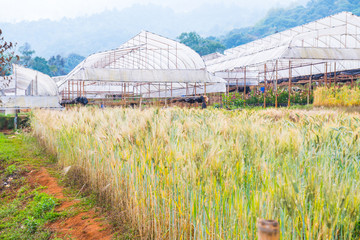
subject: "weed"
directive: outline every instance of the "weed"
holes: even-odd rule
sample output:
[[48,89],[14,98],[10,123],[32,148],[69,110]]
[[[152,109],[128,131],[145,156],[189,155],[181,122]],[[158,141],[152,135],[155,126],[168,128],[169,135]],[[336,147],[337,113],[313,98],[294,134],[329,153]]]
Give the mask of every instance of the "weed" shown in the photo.
[[14,174],[17,170],[17,169],[16,165],[13,164],[9,166],[5,169],[5,172],[6,176],[10,176]]

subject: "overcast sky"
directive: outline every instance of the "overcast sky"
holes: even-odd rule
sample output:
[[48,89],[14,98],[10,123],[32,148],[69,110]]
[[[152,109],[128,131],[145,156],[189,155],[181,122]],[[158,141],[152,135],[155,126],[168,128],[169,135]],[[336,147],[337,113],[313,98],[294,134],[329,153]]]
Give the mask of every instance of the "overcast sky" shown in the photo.
[[204,4],[236,4],[244,7],[244,9],[257,9],[255,8],[269,9],[275,7],[288,7],[293,2],[300,4],[304,4],[310,0],[237,0],[0,0],[0,22],[16,22],[24,20],[32,20],[47,19],[58,20],[64,17],[73,18],[79,16],[89,15],[101,12],[108,9],[122,9],[136,4],[140,4],[144,5],[149,4],[154,4],[172,8],[173,9],[178,12],[189,11]]

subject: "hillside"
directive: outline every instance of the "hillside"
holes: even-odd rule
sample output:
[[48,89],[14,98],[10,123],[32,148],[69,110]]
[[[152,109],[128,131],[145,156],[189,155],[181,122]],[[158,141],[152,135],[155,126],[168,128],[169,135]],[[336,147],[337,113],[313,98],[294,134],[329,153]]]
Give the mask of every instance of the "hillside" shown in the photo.
[[231,48],[272,34],[278,32],[300,25],[302,25],[318,19],[344,11],[348,11],[360,16],[360,1],[356,0],[312,0],[304,6],[298,6],[286,9],[282,8],[274,9],[270,10],[265,17],[252,27],[235,29],[223,36],[215,38],[215,39],[223,44],[227,48]]
[[190,31],[196,31],[205,36],[212,35],[220,35],[225,33],[238,26],[242,27],[254,24],[266,13],[267,9],[249,9],[249,6],[207,4],[188,12],[174,12],[173,9],[151,4],[147,5],[137,5],[121,10],[109,10],[98,14],[70,19],[65,18],[59,21],[43,20],[29,22],[25,21],[16,23],[0,23],[0,27],[3,31],[4,36],[8,41],[17,42],[18,46],[22,46],[27,41],[35,51],[35,55],[47,58],[58,54],[65,56],[71,53],[76,53],[83,56],[87,56],[96,52],[115,48],[143,30],[147,30],[174,39],[183,32]]

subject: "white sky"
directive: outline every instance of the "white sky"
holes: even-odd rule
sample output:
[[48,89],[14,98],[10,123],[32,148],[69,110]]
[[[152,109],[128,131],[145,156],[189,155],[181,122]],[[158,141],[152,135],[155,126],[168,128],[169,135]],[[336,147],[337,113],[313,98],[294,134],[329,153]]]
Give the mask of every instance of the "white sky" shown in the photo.
[[244,9],[254,9],[258,8],[265,9],[269,9],[273,7],[288,6],[293,2],[300,3],[305,3],[310,0],[225,0],[0,0],[0,22],[16,22],[24,20],[32,20],[47,19],[58,20],[64,17],[73,18],[79,16],[89,15],[101,12],[108,9],[112,9],[116,8],[120,10],[124,8],[129,7],[135,4],[154,4],[172,8],[173,9],[178,12],[185,11],[189,11],[204,4],[236,4],[244,7]]

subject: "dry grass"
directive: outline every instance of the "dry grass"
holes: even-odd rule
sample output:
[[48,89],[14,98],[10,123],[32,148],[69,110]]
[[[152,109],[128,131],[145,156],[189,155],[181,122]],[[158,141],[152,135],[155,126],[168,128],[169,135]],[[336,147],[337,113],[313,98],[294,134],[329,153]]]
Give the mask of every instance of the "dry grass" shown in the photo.
[[358,139],[360,132],[360,115],[330,111],[271,110],[231,112],[219,110],[176,109],[108,109],[82,108],[61,112],[40,110],[34,112],[32,120],[33,133],[51,151],[58,156],[59,163],[65,166],[76,166],[82,169],[94,190],[100,192],[105,189],[109,199],[117,210],[121,211],[130,223],[137,228],[141,238],[147,239],[256,239],[256,218],[275,219],[280,222],[282,239],[355,239],[360,218],[360,144]]
[[340,107],[347,107],[360,106],[360,91],[359,87],[351,89],[349,86],[344,86],[340,88],[336,87],[327,88],[329,87],[318,87],[314,92],[314,106]]

